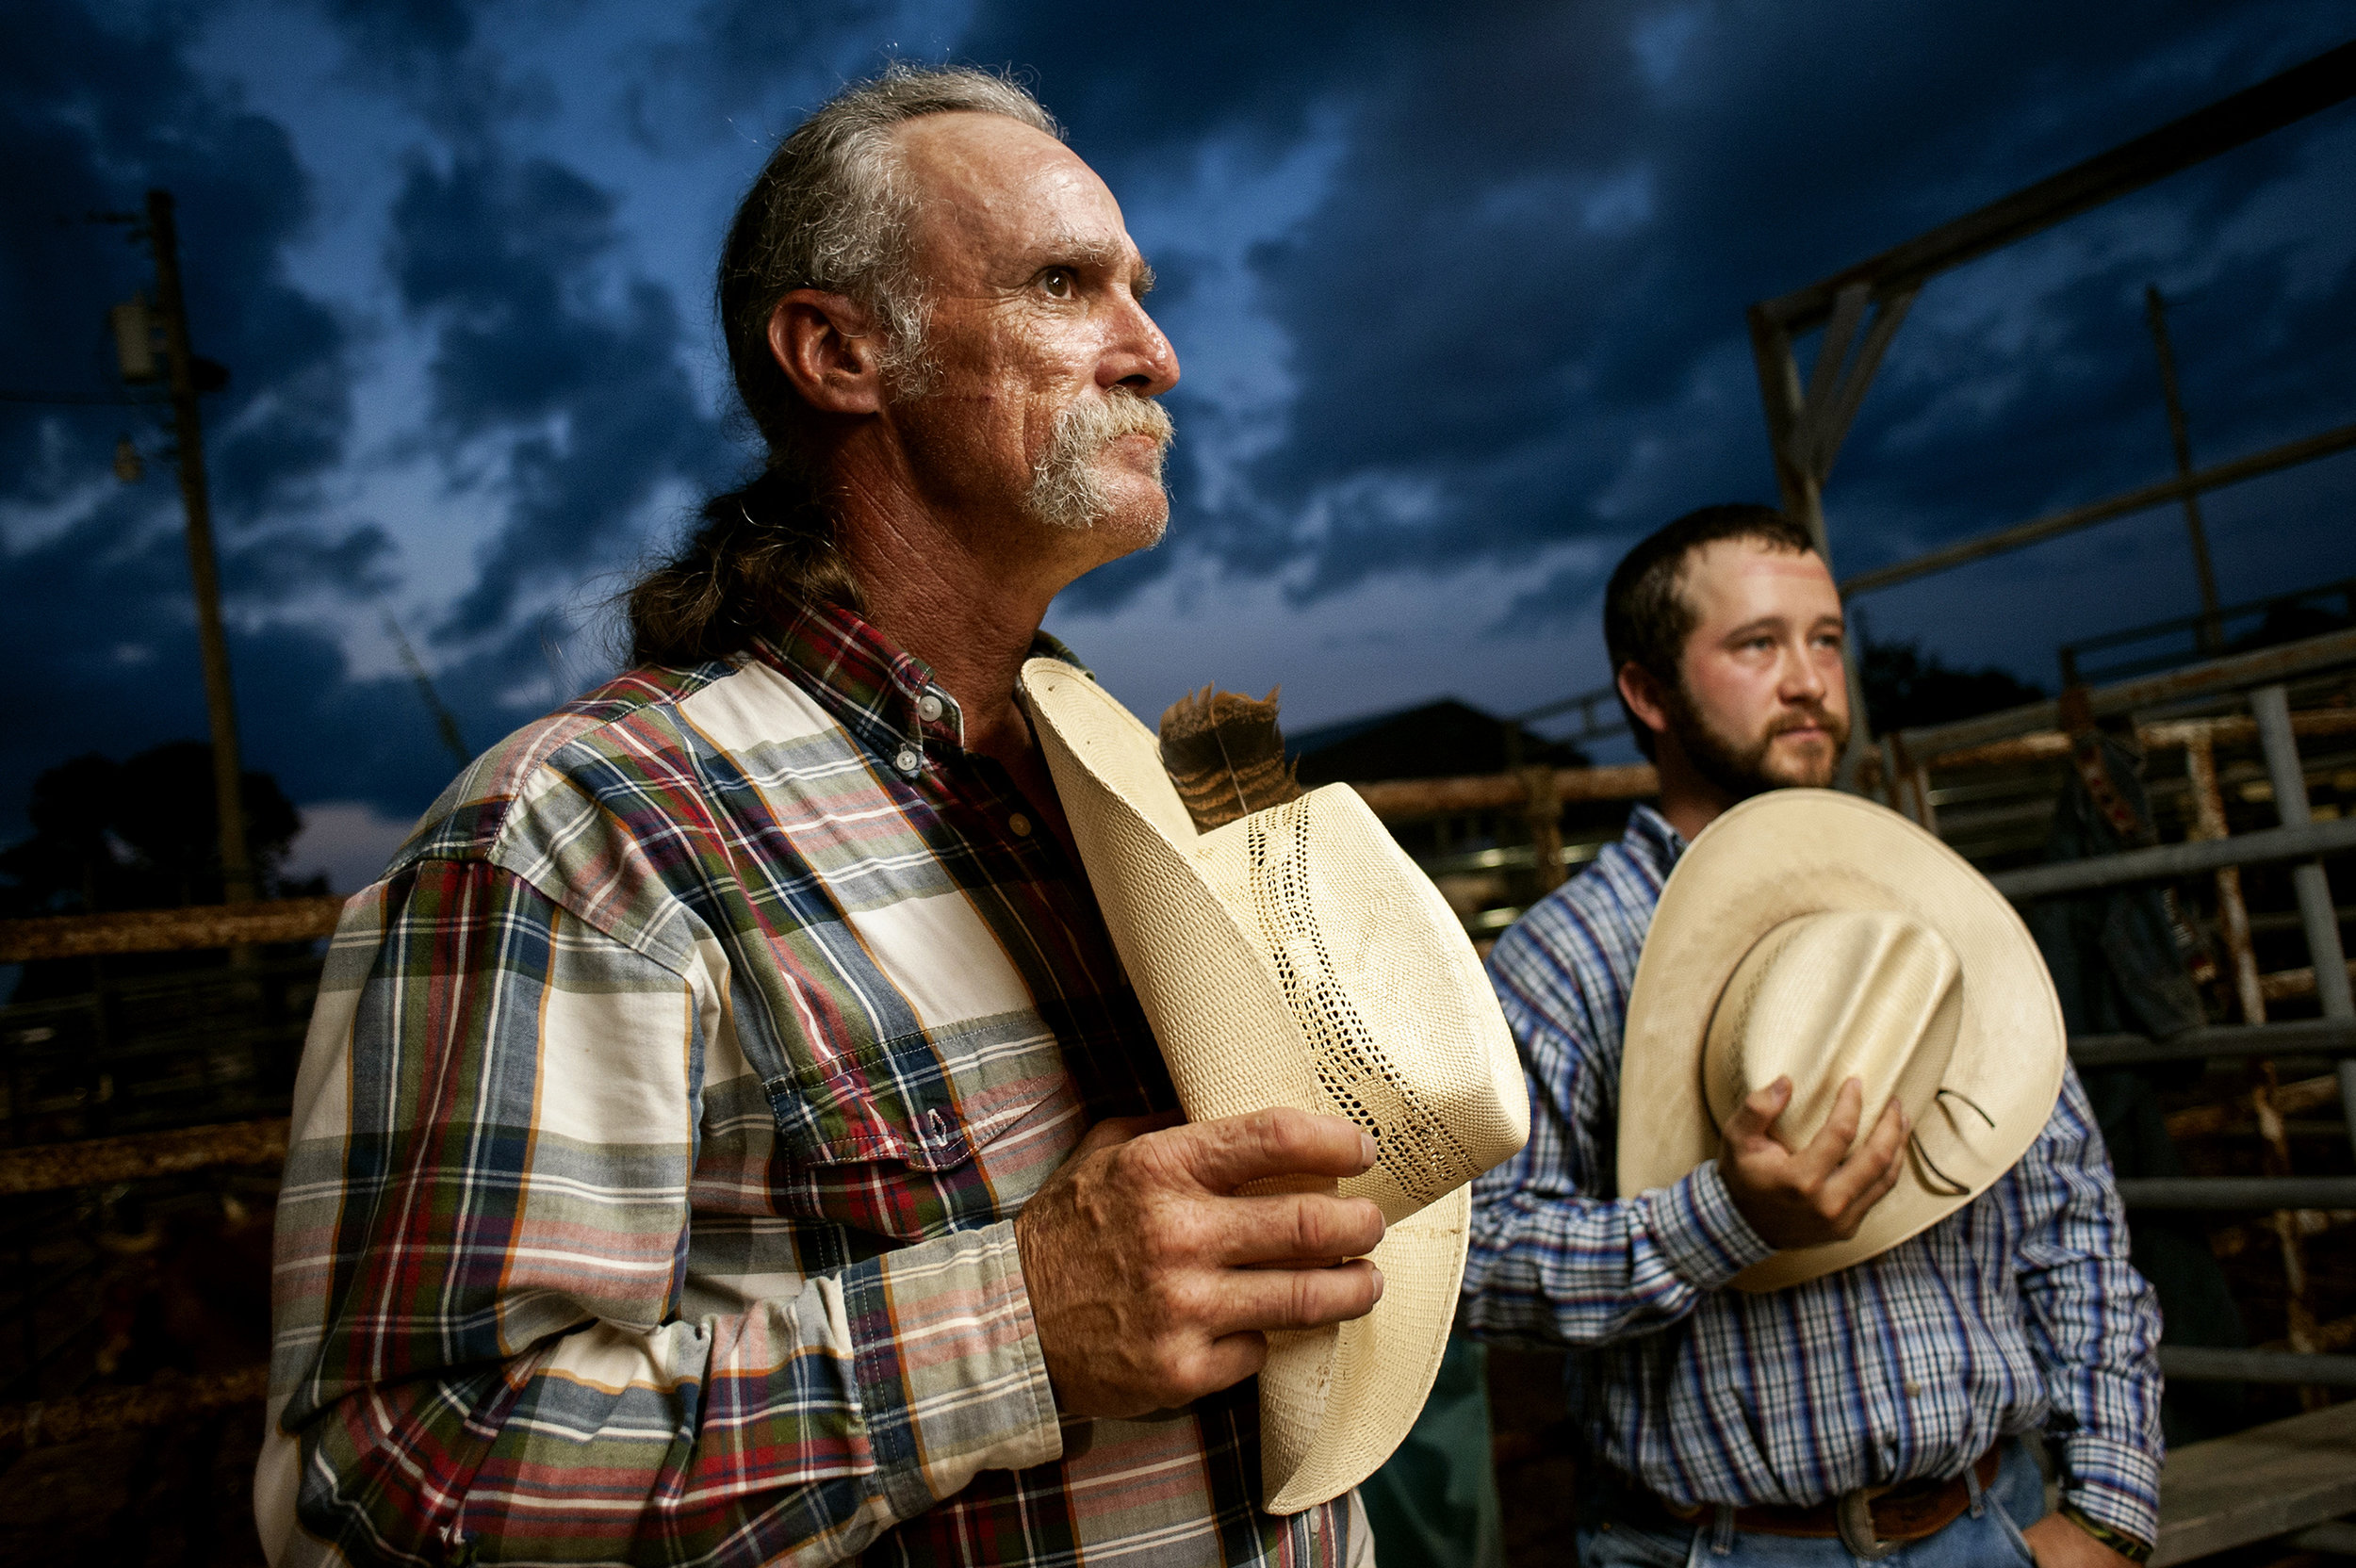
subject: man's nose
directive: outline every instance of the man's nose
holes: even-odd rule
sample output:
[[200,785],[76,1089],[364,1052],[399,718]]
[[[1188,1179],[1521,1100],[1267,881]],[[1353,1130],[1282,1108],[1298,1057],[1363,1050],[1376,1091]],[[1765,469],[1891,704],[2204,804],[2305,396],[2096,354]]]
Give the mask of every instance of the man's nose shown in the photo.
[[1139,302],[1133,299],[1121,305],[1113,341],[1100,362],[1097,379],[1101,386],[1123,385],[1142,396],[1158,396],[1171,389],[1180,379],[1179,362],[1173,347]]
[[1811,700],[1821,702],[1829,689],[1825,676],[1805,645],[1788,646],[1782,662],[1783,670],[1780,691],[1787,700]]

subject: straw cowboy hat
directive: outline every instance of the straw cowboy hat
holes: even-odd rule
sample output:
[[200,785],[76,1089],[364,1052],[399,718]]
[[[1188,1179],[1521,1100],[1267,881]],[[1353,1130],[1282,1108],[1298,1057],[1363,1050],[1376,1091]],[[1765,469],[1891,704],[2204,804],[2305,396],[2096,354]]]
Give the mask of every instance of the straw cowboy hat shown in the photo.
[[1721,1129],[1747,1095],[1788,1073],[1794,1091],[1775,1134],[1795,1151],[1818,1135],[1846,1078],[1863,1080],[1862,1127],[1871,1127],[1894,1094],[1913,1125],[1905,1172],[1849,1241],[1779,1252],[1736,1276],[1737,1288],[1767,1292],[1829,1273],[1890,1250],[1969,1202],[2011,1168],[2045,1126],[2062,1085],[2067,1045],[2058,1002],[2037,949],[2011,905],[1962,858],[1911,821],[1878,805],[1831,791],[1786,788],[1735,806],[1696,838],[1669,877],[1644,948],[1630,997],[1620,1083],[1618,1191],[1629,1195],[1669,1184],[1721,1152]]
[[1259,1379],[1265,1509],[1289,1514],[1343,1494],[1389,1457],[1419,1414],[1444,1351],[1465,1261],[1471,1178],[1517,1151],[1528,1135],[1528,1101],[1513,1042],[1473,950],[1445,902],[1350,788],[1330,785],[1200,834],[1161,762],[1156,737],[1074,665],[1037,657],[1023,667],[1022,691],[1104,916],[1161,1048],[1186,1115],[1198,1122],[1278,1106],[1347,1117],[1376,1135],[1379,1164],[1338,1190],[1378,1201],[1390,1228],[1371,1257],[1385,1278],[1385,1294],[1368,1315],[1324,1331],[1270,1334],[1270,1357]]

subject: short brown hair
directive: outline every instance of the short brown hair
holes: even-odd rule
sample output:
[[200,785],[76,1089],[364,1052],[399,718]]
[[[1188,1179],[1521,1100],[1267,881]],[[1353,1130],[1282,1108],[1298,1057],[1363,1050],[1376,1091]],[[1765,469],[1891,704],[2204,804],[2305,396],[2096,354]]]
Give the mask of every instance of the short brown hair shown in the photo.
[[[1815,551],[1808,531],[1775,509],[1753,503],[1729,503],[1704,507],[1677,517],[1634,546],[1612,571],[1605,594],[1604,632],[1615,687],[1619,671],[1632,662],[1673,687],[1680,680],[1679,657],[1698,619],[1677,586],[1691,553],[1710,544],[1734,539],[1756,540],[1773,549],[1804,554]],[[1627,713],[1631,732],[1646,758],[1654,756],[1654,735],[1631,710]]]

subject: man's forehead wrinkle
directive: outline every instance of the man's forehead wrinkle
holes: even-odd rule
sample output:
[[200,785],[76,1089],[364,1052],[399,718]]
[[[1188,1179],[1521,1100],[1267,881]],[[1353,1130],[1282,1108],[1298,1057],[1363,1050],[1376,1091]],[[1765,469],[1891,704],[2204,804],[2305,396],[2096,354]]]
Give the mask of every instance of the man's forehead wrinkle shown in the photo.
[[1018,122],[973,115],[944,115],[910,122],[902,136],[903,155],[918,188],[917,237],[935,276],[949,286],[1006,286],[1013,272],[1060,262],[1126,268],[1136,252],[1120,221],[1118,205],[1097,174],[1065,146]]

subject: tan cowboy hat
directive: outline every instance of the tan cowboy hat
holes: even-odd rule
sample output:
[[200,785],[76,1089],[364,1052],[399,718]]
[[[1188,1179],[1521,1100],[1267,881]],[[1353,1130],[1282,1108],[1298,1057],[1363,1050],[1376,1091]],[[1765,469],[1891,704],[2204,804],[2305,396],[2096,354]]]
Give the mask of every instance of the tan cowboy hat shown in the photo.
[[1669,1185],[1721,1152],[1721,1128],[1747,1095],[1788,1073],[1794,1090],[1775,1135],[1795,1151],[1817,1135],[1847,1077],[1863,1080],[1862,1127],[1870,1128],[1894,1094],[1913,1126],[1905,1172],[1848,1242],[1781,1251],[1736,1276],[1737,1288],[1766,1292],[1830,1273],[1889,1250],[1966,1204],[2008,1171],[2041,1132],[2059,1096],[2067,1045],[2058,1002],[2038,950],[2011,905],[1962,858],[1906,817],[1857,797],[1817,789],[1783,789],[1759,795],[1730,809],[1695,839],[1669,877],[1644,944],[1629,1001],[1620,1083],[1618,1183],[1624,1196]]
[[1022,691],[1104,916],[1161,1048],[1186,1115],[1197,1122],[1279,1106],[1350,1118],[1377,1136],[1379,1164],[1338,1190],[1377,1200],[1390,1227],[1371,1257],[1385,1278],[1384,1295],[1368,1315],[1324,1331],[1274,1334],[1259,1384],[1265,1509],[1284,1515],[1333,1499],[1365,1479],[1390,1456],[1420,1413],[1445,1350],[1465,1260],[1471,1178],[1517,1151],[1528,1136],[1528,1101],[1513,1042],[1477,957],[1450,908],[1350,788],[1331,785],[1200,835],[1163,766],[1155,736],[1076,666],[1036,657],[1023,667]]

